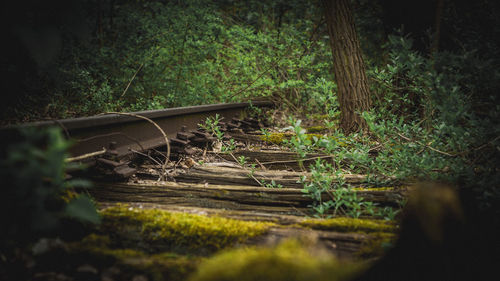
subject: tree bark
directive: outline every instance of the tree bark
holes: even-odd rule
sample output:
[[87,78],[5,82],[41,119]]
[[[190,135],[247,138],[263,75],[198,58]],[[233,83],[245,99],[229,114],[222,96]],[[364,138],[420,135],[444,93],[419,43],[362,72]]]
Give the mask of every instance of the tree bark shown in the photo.
[[334,71],[338,92],[338,99],[340,106],[341,113],[340,118],[340,125],[343,130],[347,134],[361,130],[366,131],[368,126],[365,121],[360,115],[361,112],[371,109],[371,102],[368,82],[365,71],[365,67],[359,42],[355,28],[352,10],[348,0],[322,0],[329,34],[333,58]]

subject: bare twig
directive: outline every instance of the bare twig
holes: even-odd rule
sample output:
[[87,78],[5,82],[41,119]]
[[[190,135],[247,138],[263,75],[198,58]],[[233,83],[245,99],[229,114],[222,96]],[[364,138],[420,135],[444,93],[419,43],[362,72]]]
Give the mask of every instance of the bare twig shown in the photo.
[[256,157],[255,159],[256,163],[264,170],[268,170],[267,169]]
[[499,139],[500,139],[500,136],[497,136],[497,137],[478,147],[473,149],[473,151],[477,151],[482,149],[487,146],[493,143]]
[[308,217],[309,215],[298,209],[294,206],[292,205],[289,206],[292,208],[297,212],[301,214],[305,217]]
[[[261,163],[263,165],[279,164],[292,163],[298,162],[300,160],[281,160],[277,161],[273,161]],[[301,161],[309,161],[319,159],[335,158],[331,155],[324,155],[326,156],[321,156],[309,158],[301,159]]]
[[243,87],[235,93],[234,94],[229,97],[232,98],[238,95],[247,90],[256,82],[270,70],[274,67],[276,66],[279,61],[280,60],[273,62],[269,67],[262,72],[252,81],[244,87]]
[[102,150],[77,156],[75,157],[70,157],[65,159],[66,164],[67,163],[81,160],[97,156],[107,153],[105,152],[107,151],[104,147]]
[[399,136],[405,140],[410,142],[414,142],[422,146],[426,147],[435,152],[448,156],[453,157],[458,155],[456,154],[452,154],[447,152],[441,151],[430,146],[431,145],[424,144],[418,141],[414,140],[411,139],[399,133],[395,133]]
[[144,63],[142,63],[138,69],[136,71],[127,85],[123,92],[120,96],[121,99],[124,95],[125,95],[131,84],[140,70],[141,70],[144,65]]
[[128,149],[132,152],[138,154],[147,158],[156,163],[157,165],[161,166],[164,164],[160,163],[160,162],[149,155],[132,149]]
[[111,112],[107,112],[102,114],[115,114],[120,115],[129,116],[145,120],[150,123],[154,125],[160,132],[163,135],[165,143],[167,147],[167,153],[165,161],[162,166],[162,174],[161,179],[165,179],[166,175],[166,167],[168,163],[170,156],[170,146],[168,138],[165,132],[164,131],[157,123],[150,119],[144,116],[136,114],[131,113]]
[[246,171],[247,171],[249,176],[254,180],[261,186],[264,186],[253,174],[252,172],[247,170],[243,165],[241,165],[234,155],[231,153],[228,154],[240,165],[241,169],[242,168]]
[[143,151],[145,150],[144,148],[138,140],[124,133],[120,132],[112,132],[112,133],[96,135],[94,136],[82,139],[76,139],[77,142],[84,142],[92,140],[97,138],[106,137],[117,135],[120,135],[136,143]]
[[54,122],[55,123],[64,131],[66,138],[70,139],[69,138],[71,137],[68,130],[67,129],[61,121],[61,120],[56,119],[52,118],[43,118],[40,120],[45,120]]

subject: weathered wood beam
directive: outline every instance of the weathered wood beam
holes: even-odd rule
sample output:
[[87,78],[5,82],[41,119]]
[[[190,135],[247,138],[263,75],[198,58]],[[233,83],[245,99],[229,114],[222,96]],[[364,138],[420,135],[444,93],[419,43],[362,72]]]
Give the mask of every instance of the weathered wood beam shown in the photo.
[[[301,171],[298,158],[297,153],[291,151],[273,150],[238,150],[232,153],[236,158],[244,156],[249,164],[260,163],[268,169],[275,170],[287,170]],[[333,165],[333,159],[330,155],[315,153],[311,153],[306,155],[302,163],[304,168],[307,169],[319,158]],[[234,161],[231,155],[228,154],[211,152],[212,154],[216,154],[223,159],[230,161]]]
[[[250,174],[261,182],[263,181],[269,183],[274,180],[276,184],[280,184],[284,187],[302,188],[304,186],[299,181],[303,175],[310,179],[311,174],[306,172],[298,172],[271,170],[262,170],[247,168],[234,168],[226,167],[204,166],[193,166],[192,168],[186,171],[186,173],[181,173],[174,178],[186,182],[205,182],[213,184],[227,184],[250,185],[258,186],[260,185]],[[352,175],[348,174],[344,176],[345,182],[354,185],[362,185],[366,180],[366,175]]]
[[[175,205],[181,207],[193,207],[216,208],[228,210],[248,211],[275,214],[282,214],[302,216],[306,214],[311,215],[309,206],[313,201],[298,188],[268,188],[253,186],[204,184],[166,182],[157,183],[152,181],[144,184],[112,184],[100,183],[89,192],[99,201],[105,202],[148,203],[163,205]],[[359,190],[358,195],[368,200],[385,205],[397,205],[398,201],[402,199],[404,191],[365,191]],[[331,199],[325,196],[325,200]]]

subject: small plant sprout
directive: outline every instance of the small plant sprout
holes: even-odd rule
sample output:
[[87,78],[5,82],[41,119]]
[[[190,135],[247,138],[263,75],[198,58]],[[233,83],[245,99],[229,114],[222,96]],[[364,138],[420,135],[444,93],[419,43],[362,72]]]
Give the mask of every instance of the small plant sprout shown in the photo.
[[238,162],[239,165],[243,167],[246,163],[247,165],[247,160],[245,156],[243,155],[242,155],[237,158]]
[[206,131],[216,137],[218,141],[222,142],[224,135],[224,134],[221,130],[219,124],[220,122],[223,118],[218,114],[216,114],[215,117],[211,116],[207,117],[204,123],[202,123],[198,124],[198,126]]
[[229,153],[230,152],[234,151],[236,149],[236,145],[235,140],[231,138],[228,142],[222,142],[221,152]]
[[264,187],[271,188],[280,188],[284,187],[280,184],[278,184],[274,181],[276,180],[271,180],[271,182],[269,183],[265,183],[264,181],[260,181],[263,183]]

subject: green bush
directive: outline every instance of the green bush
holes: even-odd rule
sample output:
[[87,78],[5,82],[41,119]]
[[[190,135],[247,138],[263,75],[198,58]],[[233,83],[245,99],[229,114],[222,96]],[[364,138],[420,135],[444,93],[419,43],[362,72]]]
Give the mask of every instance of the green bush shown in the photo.
[[34,129],[26,129],[20,130],[21,140],[8,146],[6,158],[0,161],[0,175],[3,185],[3,194],[0,206],[0,216],[2,227],[2,241],[5,242],[10,239],[18,241],[35,238],[39,235],[47,235],[61,227],[61,221],[66,218],[73,218],[86,223],[98,223],[100,219],[93,203],[87,195],[78,195],[73,189],[77,187],[88,187],[89,183],[82,180],[65,180],[65,169],[69,166],[65,163],[66,153],[69,143],[63,138],[59,129],[51,128],[46,130]]
[[497,71],[485,71],[493,62],[489,59],[482,58],[473,51],[467,51],[459,53],[438,53],[432,58],[426,58],[411,49],[411,41],[404,37],[390,36],[388,46],[390,62],[385,67],[371,69],[370,74],[374,81],[372,87],[375,94],[375,106],[372,112],[363,115],[368,122],[372,132],[382,147],[374,163],[377,170],[385,174],[393,174],[402,179],[442,180],[477,189],[477,195],[487,200],[481,200],[485,204],[492,204],[490,199],[500,198],[500,191],[496,188],[500,182],[497,169],[499,158],[497,147],[500,143],[499,136],[500,131],[498,97],[490,92],[499,88],[500,76]]
[[[227,6],[208,1],[191,0],[180,2],[141,1],[124,3],[112,6],[113,11],[112,24],[104,24],[99,35],[88,40],[68,41],[59,65],[59,78],[53,89],[54,98],[49,108],[60,115],[89,115],[106,111],[134,111],[222,102],[240,101],[258,97],[278,97],[290,107],[298,109],[300,105],[307,104],[308,110],[326,110],[325,105],[335,100],[332,91],[335,86],[331,72],[331,56],[327,39],[320,35],[317,25],[317,8],[313,6],[301,11],[293,9],[284,15],[278,28],[275,16],[264,12],[260,15],[259,23],[255,23],[255,12],[234,2],[234,11],[226,10]],[[271,4],[252,2],[261,11],[266,11]],[[106,23],[112,19],[102,19]]]

